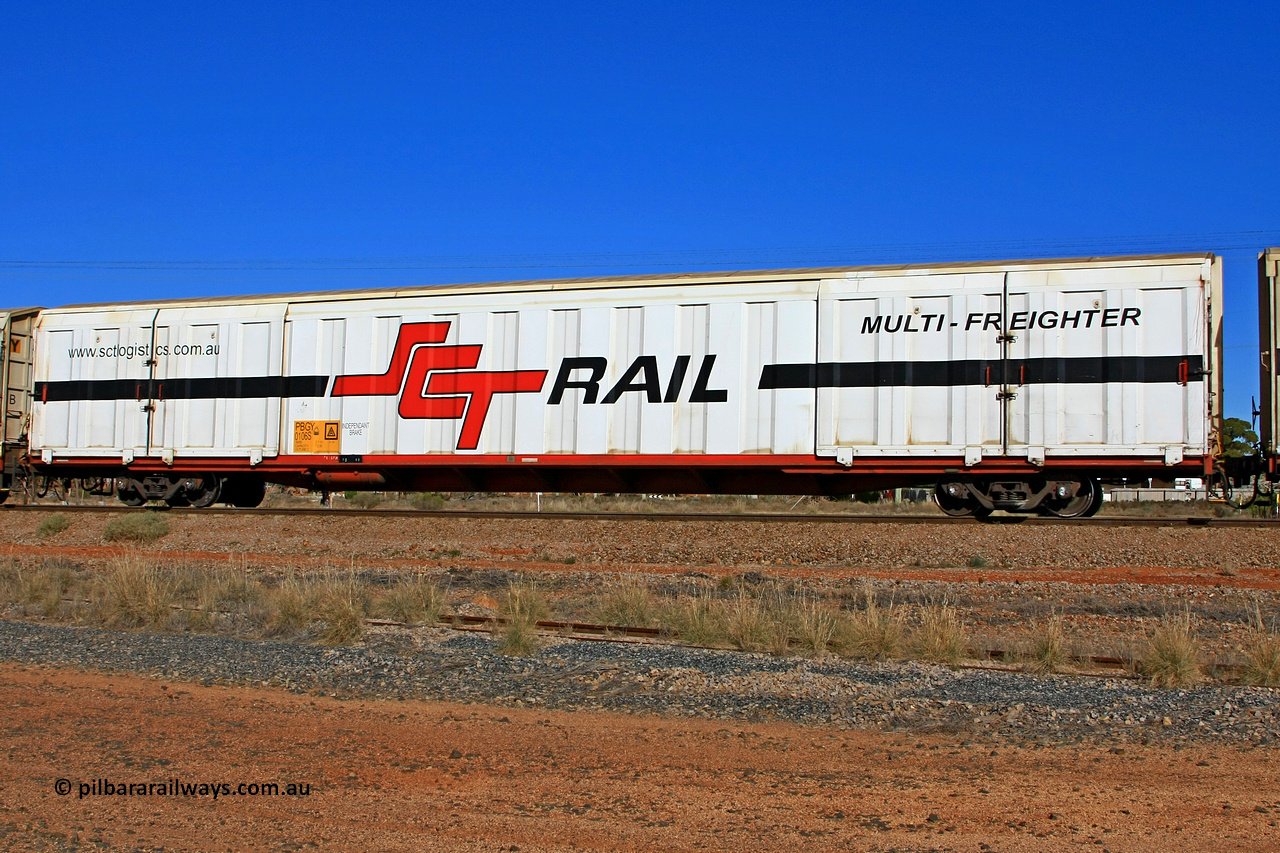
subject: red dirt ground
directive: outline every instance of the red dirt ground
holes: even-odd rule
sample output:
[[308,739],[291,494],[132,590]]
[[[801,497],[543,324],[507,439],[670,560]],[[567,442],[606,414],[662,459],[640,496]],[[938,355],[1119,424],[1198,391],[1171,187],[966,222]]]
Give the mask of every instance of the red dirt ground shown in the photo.
[[[524,710],[422,702],[336,701],[264,689],[203,687],[143,677],[0,665],[4,699],[0,712],[0,844],[9,849],[91,849],[95,842],[117,849],[216,850],[290,849],[471,851],[866,850],[1048,851],[1083,845],[1111,851],[1280,850],[1279,754],[1273,749],[1054,746],[1042,748],[957,742],[955,737],[847,732],[818,727]],[[79,796],[79,783],[105,778],[114,782],[309,783],[306,797]],[[54,792],[59,778],[71,781],[69,795]]]
[[[1280,568],[1233,568],[1231,574],[1183,567],[1133,565],[1070,570],[1051,566],[962,568],[948,567],[901,567],[880,569],[863,567],[768,565],[768,575],[783,578],[869,578],[966,583],[990,581],[1060,583],[1089,586],[1123,584],[1166,586],[1219,587],[1258,590],[1280,590]],[[81,561],[109,560],[131,553],[177,563],[219,563],[232,558],[227,552],[109,546],[63,546],[12,544],[5,550],[15,557],[64,558]],[[494,555],[498,560],[429,557],[401,558],[360,557],[357,565],[367,569],[411,570],[444,566],[470,568],[504,567],[540,571],[580,572],[588,566],[533,560],[510,561],[501,558],[533,554],[529,549],[478,549]],[[254,567],[276,567],[285,561],[290,567],[319,569],[334,566],[333,557],[291,552],[285,560],[280,553],[241,551],[233,555],[236,563]],[[623,573],[678,574],[689,571],[690,564],[614,563],[590,565],[593,570]],[[716,565],[699,565],[698,569],[714,575],[732,574],[739,568]]]

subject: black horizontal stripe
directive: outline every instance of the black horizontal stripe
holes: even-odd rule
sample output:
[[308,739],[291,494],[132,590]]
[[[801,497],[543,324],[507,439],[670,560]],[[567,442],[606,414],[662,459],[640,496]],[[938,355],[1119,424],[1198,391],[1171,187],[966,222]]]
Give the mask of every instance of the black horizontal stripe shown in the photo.
[[[758,388],[763,389],[890,387],[922,387],[1011,384],[1158,383],[1175,383],[1181,380],[1199,381],[1203,380],[1203,357],[1199,355],[1182,356],[1132,356],[1010,359],[1006,362],[994,360],[848,362],[823,362],[812,364],[776,364],[764,366]],[[1183,375],[1180,366],[1184,361],[1187,365]]]
[[282,397],[319,397],[324,395],[329,381],[329,376],[260,376],[256,377],[217,377],[149,380],[143,379],[78,380],[35,383],[34,396],[37,401],[50,402],[97,400],[145,400],[153,397],[160,400],[239,399]]

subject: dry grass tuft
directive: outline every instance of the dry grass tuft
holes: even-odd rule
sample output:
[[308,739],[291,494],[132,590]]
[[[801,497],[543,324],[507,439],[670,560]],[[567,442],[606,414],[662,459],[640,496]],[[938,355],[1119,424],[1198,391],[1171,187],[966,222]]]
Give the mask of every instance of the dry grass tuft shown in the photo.
[[549,617],[549,606],[534,582],[525,580],[511,582],[503,598],[500,612],[505,621],[494,628],[497,634],[497,651],[502,654],[517,656],[528,656],[536,653],[541,646],[537,630],[537,622]]
[[8,606],[18,601],[17,593],[20,574],[20,564],[12,556],[8,556],[0,564],[0,604]]
[[1263,620],[1260,607],[1255,600],[1250,636],[1244,648],[1245,659],[1240,671],[1241,681],[1249,685],[1273,687],[1280,686],[1280,636],[1276,632],[1274,623],[1269,630]]
[[362,509],[372,509],[377,507],[383,503],[383,497],[381,493],[349,490],[344,493],[344,497],[347,503]]
[[1191,626],[1190,612],[1178,616],[1168,615],[1163,618],[1149,639],[1147,655],[1139,662],[1139,670],[1150,679],[1152,686],[1174,688],[1191,686],[1202,680],[1202,675],[1197,640]]
[[832,608],[820,606],[817,602],[803,600],[796,603],[793,613],[790,633],[796,638],[804,652],[817,658],[823,656],[833,646],[840,624],[839,616]]
[[246,565],[234,566],[217,566],[185,570],[178,573],[178,596],[186,607],[182,615],[186,628],[199,631],[225,627],[236,617],[245,617],[253,629],[251,633],[255,633],[263,627],[269,617],[269,593],[258,580],[249,574]]
[[728,640],[735,648],[745,651],[758,651],[771,641],[771,621],[760,601],[750,595],[744,590],[740,590],[725,619],[725,633]]
[[594,609],[594,617],[599,624],[627,627],[649,627],[659,619],[660,610],[650,585],[644,580],[634,575],[627,575],[605,592]]
[[37,531],[38,538],[46,538],[57,535],[70,527],[71,521],[63,514],[59,513],[48,517],[42,521]]
[[377,610],[388,618],[411,625],[433,625],[438,622],[445,608],[446,596],[439,586],[420,577],[400,582],[393,586],[379,603]]
[[911,648],[913,653],[926,660],[955,666],[965,657],[966,639],[964,629],[956,609],[944,601],[920,607],[918,613],[919,625],[911,634]]
[[415,509],[426,511],[433,511],[441,509],[445,506],[448,500],[447,496],[443,494],[435,492],[416,492],[408,496],[407,501]]
[[728,636],[725,611],[720,603],[709,594],[704,593],[679,602],[671,608],[668,614],[667,621],[672,627],[674,634],[687,644],[706,647],[717,647],[726,644]]
[[1071,658],[1065,632],[1064,621],[1061,615],[1054,613],[1043,623],[1038,625],[1032,640],[1026,666],[1029,671],[1039,674],[1051,674],[1063,671],[1069,665]]
[[898,656],[901,652],[905,628],[903,615],[891,604],[886,608],[879,607],[873,590],[869,587],[863,590],[864,608],[839,621],[832,644],[840,654],[866,660],[885,660]]
[[39,616],[54,617],[62,611],[62,599],[72,585],[72,575],[64,565],[47,563],[38,569],[24,568],[17,560],[9,559],[0,567],[0,605],[19,605],[26,615],[33,607]]
[[170,532],[169,522],[160,514],[153,512],[143,512],[139,513],[130,513],[110,519],[104,528],[103,537],[104,541],[111,542],[121,541],[125,542],[146,543],[152,542],[161,538]]
[[334,573],[325,576],[319,584],[316,593],[316,619],[320,624],[316,640],[323,645],[345,645],[358,641],[363,635],[365,627],[364,621],[369,608],[368,590],[357,578],[354,573]]
[[174,613],[172,607],[178,596],[178,583],[173,572],[164,571],[134,555],[126,555],[116,561],[97,592],[95,609],[99,620],[108,626],[157,630],[169,627]]
[[267,605],[269,613],[266,626],[266,634],[271,637],[292,636],[302,633],[311,623],[318,597],[315,585],[306,579],[297,577],[288,577],[281,581],[279,585],[268,592]]

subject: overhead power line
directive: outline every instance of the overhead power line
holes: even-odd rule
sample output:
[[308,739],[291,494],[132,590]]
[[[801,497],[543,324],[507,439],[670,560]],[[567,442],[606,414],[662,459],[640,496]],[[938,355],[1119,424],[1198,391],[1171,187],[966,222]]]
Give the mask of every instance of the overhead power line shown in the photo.
[[1256,251],[1280,243],[1280,230],[1265,230],[1029,240],[998,240],[716,249],[687,249],[641,252],[595,253],[544,253],[350,257],[196,259],[94,259],[18,258],[0,259],[0,270],[15,272],[45,270],[78,271],[178,271],[223,272],[355,271],[388,272],[466,270],[506,270],[695,267],[734,267],[785,265],[848,265],[874,263],[937,262],[970,260],[1159,253],[1199,251],[1230,252]]

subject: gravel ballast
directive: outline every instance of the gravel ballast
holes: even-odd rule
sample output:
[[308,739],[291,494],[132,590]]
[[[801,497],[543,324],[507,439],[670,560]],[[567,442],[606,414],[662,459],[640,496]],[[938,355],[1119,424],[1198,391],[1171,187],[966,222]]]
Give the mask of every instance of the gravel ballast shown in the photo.
[[1162,741],[1273,744],[1280,738],[1280,690],[1213,685],[1182,690],[1153,689],[1136,680],[1079,676],[1039,676],[985,669],[951,669],[915,663],[864,664],[837,659],[808,660],[657,644],[592,642],[552,639],[536,656],[521,658],[498,655],[488,634],[432,629],[371,633],[362,646],[323,648],[295,642],[255,641],[196,634],[144,634],[0,619],[0,659],[9,663],[140,673],[189,682],[266,686],[346,698],[415,699],[563,710],[582,709],[747,721],[779,721],[887,731],[949,733],[978,740],[1030,740],[1051,743],[1104,740],[1110,743]]

